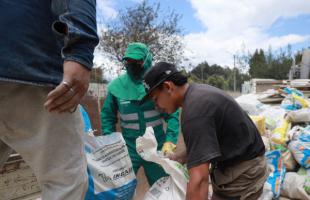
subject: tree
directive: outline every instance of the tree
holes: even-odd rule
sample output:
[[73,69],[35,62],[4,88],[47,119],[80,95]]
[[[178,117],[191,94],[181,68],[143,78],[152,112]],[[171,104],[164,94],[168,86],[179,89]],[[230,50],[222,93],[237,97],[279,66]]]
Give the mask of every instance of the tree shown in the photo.
[[207,82],[208,84],[221,89],[228,89],[228,84],[223,77],[224,76],[217,75],[214,75],[210,76],[207,80]]
[[270,78],[279,79],[279,80],[288,78],[288,74],[293,62],[293,59],[291,53],[291,48],[289,44],[286,52],[281,49],[279,54],[276,58],[272,60],[271,67],[269,68],[269,72]]
[[258,50],[256,49],[254,54],[250,57],[249,62],[250,69],[249,70],[249,74],[250,74],[252,78],[268,78],[268,67],[265,56],[264,52],[262,49]]
[[303,49],[302,51],[298,51],[295,56],[295,64],[297,64],[297,65],[301,63],[302,59],[302,53]]
[[268,51],[266,57],[266,62],[269,68],[271,68],[272,63],[274,59],[274,56],[272,52],[272,48],[273,47],[269,46]]
[[190,73],[188,77],[189,77],[188,80],[189,83],[203,83],[205,82],[201,80],[203,79],[199,79],[195,74]]
[[99,49],[103,50],[110,55],[111,58],[115,60],[121,61],[123,55],[126,48],[130,42],[142,42],[149,46],[150,49],[153,54],[155,61],[165,61],[177,64],[182,63],[183,45],[180,38],[181,30],[179,26],[180,15],[177,14],[173,11],[165,11],[166,14],[160,15],[163,13],[160,7],[160,3],[151,5],[145,0],[132,7],[129,7],[119,12],[118,20],[108,24],[107,30],[102,32],[99,45]]
[[236,82],[236,88],[241,89],[241,85],[242,85],[244,81],[246,81],[250,79],[250,77],[247,73],[243,73],[241,69],[231,69],[227,67],[221,67],[220,65],[214,64],[210,66],[207,62],[203,62],[199,64],[190,72],[190,75],[189,82],[206,83],[222,89],[229,90],[233,90],[234,88],[234,74],[235,72]]
[[209,74],[209,69],[210,67],[208,63],[206,62],[205,62],[198,64],[191,72],[191,74],[196,75],[194,76],[201,80],[201,82],[203,82],[208,78]]
[[249,61],[250,68],[249,72],[252,78],[263,78],[282,79],[286,79],[288,78],[288,74],[292,64],[293,60],[292,58],[291,45],[288,45],[286,51],[280,49],[278,54],[276,54],[272,53],[272,50],[270,46],[266,57],[262,49],[258,50],[256,49],[255,53],[254,54],[250,56],[250,63]]

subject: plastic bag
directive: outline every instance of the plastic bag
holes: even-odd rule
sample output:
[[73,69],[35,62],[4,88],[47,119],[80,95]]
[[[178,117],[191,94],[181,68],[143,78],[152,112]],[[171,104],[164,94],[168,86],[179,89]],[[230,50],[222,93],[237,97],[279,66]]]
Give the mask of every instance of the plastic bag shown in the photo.
[[112,133],[112,134],[104,136],[95,137],[89,134],[85,135],[85,145],[88,167],[89,183],[89,187],[85,199],[90,200],[104,199],[111,200],[127,200],[133,198],[137,182],[136,179],[126,145],[121,133]]
[[294,88],[291,88],[287,87],[283,89],[283,93],[284,92],[291,95],[294,94],[298,96],[303,96],[303,93],[300,91]]
[[281,107],[286,110],[288,111],[297,110],[303,108],[299,105],[294,103],[294,100],[291,95],[287,96],[281,103]]
[[287,151],[288,149],[284,146],[282,144],[278,144],[273,142],[271,142],[271,150],[279,150],[283,153]]
[[290,121],[290,122],[294,123],[309,122],[310,122],[310,109],[308,108],[303,108],[303,109],[292,111],[291,111],[287,113],[287,117]]
[[305,130],[301,127],[299,126],[295,126],[290,130],[288,131],[287,136],[290,141],[293,140],[298,140],[299,136],[303,134],[303,130]]
[[304,188],[305,182],[306,182],[306,178],[303,176],[296,174],[298,173],[292,172],[287,172],[285,176],[282,188],[281,189],[281,196],[287,197],[291,199],[310,200],[310,197],[306,192]]
[[299,175],[306,176],[310,177],[310,169],[305,169],[304,167],[300,167],[298,171],[297,172]]
[[[273,194],[273,198],[277,198],[281,195],[280,194],[282,183],[283,182],[286,170],[284,164],[283,160],[281,157],[281,153],[279,150],[276,150],[272,151],[266,152],[265,156],[267,157],[268,166],[271,171],[264,187],[265,188],[270,188]],[[268,194],[268,191],[266,191],[264,192]]]
[[287,133],[289,129],[290,131],[291,124],[288,120],[284,119],[283,119],[280,125],[275,129],[274,130],[271,136],[271,140],[275,143],[284,145],[285,146],[286,146],[286,142],[288,141],[287,137]]
[[306,168],[310,168],[310,141],[308,141],[308,139],[310,140],[310,135],[301,135],[298,140],[294,140],[290,142],[288,146],[294,157],[298,163],[302,166]]
[[266,137],[267,136],[262,136],[262,138],[265,148],[266,151],[270,151],[271,149],[271,143],[270,138]]
[[263,189],[263,193],[262,194],[258,199],[259,200],[272,200],[274,195],[272,191],[272,187],[271,186],[267,181],[264,185]]
[[305,177],[305,181],[306,179],[304,186],[304,188],[307,194],[310,195],[310,176],[306,176],[308,177]]
[[266,104],[261,103],[257,98],[258,98],[258,96],[254,94],[247,94],[245,95],[239,96],[239,97],[235,99],[240,106],[245,111],[250,115],[257,115],[261,113],[263,111],[269,108],[270,108],[270,106]]
[[278,126],[280,125],[282,119],[283,119],[286,112],[283,108],[277,107],[271,107],[263,111],[260,115],[261,115],[265,117],[265,121],[266,127],[267,128],[272,131],[273,130]]
[[298,172],[297,173],[302,176],[304,176],[306,180],[304,186],[305,191],[309,194],[307,195],[310,195],[310,169],[306,169],[302,167],[298,170]]
[[282,157],[286,168],[288,171],[294,171],[296,169],[297,165],[297,163],[292,154],[288,149],[286,152],[282,153]]
[[173,161],[163,156],[162,152],[157,152],[157,143],[156,139],[154,135],[154,131],[152,127],[148,127],[144,135],[136,140],[136,145],[137,151],[142,158],[147,161],[154,162],[162,166],[166,173],[170,175],[169,177],[164,177],[158,180],[149,190],[145,195],[144,200],[184,200],[186,196],[186,192],[187,184],[189,178],[188,173],[186,167],[175,161]]
[[296,103],[300,105],[302,109],[303,108],[307,108],[309,107],[309,103],[308,100],[306,100],[303,96],[295,95],[297,94],[292,94],[292,96]]
[[308,101],[303,95],[300,91],[296,90],[292,90],[286,98],[282,101],[281,106],[283,108],[287,110],[297,110],[303,108],[307,108],[309,107],[309,103]]
[[263,135],[265,134],[265,117],[257,115],[257,116],[252,115],[251,117],[250,115],[250,117],[256,126],[260,134]]

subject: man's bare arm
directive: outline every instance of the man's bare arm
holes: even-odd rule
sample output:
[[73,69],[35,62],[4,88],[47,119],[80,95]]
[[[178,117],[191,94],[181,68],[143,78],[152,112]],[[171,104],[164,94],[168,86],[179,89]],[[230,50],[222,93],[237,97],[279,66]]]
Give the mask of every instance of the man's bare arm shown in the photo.
[[206,163],[193,167],[189,169],[189,175],[190,177],[189,182],[187,187],[186,200],[207,200],[208,198],[209,177],[209,163]]

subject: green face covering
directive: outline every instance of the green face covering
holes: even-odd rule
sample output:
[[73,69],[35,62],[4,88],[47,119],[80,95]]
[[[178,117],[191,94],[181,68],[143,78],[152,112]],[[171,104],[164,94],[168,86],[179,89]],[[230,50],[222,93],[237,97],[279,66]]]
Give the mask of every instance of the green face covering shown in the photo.
[[143,73],[144,72],[143,63],[140,61],[130,61],[126,60],[124,63],[125,67],[127,71],[127,74],[133,79],[137,81],[142,79]]
[[[149,51],[148,47],[142,43],[130,43],[127,48],[124,54],[123,59],[126,69],[126,73],[122,75],[118,78],[114,80],[109,84],[108,89],[113,95],[119,98],[126,100],[138,100],[142,99],[145,94],[145,90],[142,82],[142,78],[147,69],[151,67],[152,61],[152,55]],[[143,61],[143,68],[136,66],[129,66],[131,67],[126,66],[126,60],[130,60],[128,59],[139,61]]]

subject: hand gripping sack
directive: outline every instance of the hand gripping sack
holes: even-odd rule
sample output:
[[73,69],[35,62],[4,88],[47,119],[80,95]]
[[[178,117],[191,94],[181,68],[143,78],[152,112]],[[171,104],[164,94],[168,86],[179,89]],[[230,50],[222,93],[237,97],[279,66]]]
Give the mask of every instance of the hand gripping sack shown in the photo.
[[152,127],[148,127],[143,137],[139,137],[136,141],[137,151],[141,157],[145,160],[156,163],[162,166],[166,173],[170,175],[169,177],[164,177],[160,179],[156,182],[153,185],[145,195],[144,200],[185,200],[186,196],[186,190],[188,179],[188,174],[187,170],[184,166],[177,162],[169,159],[163,156],[162,152],[157,152],[157,142],[155,137],[154,132]]

